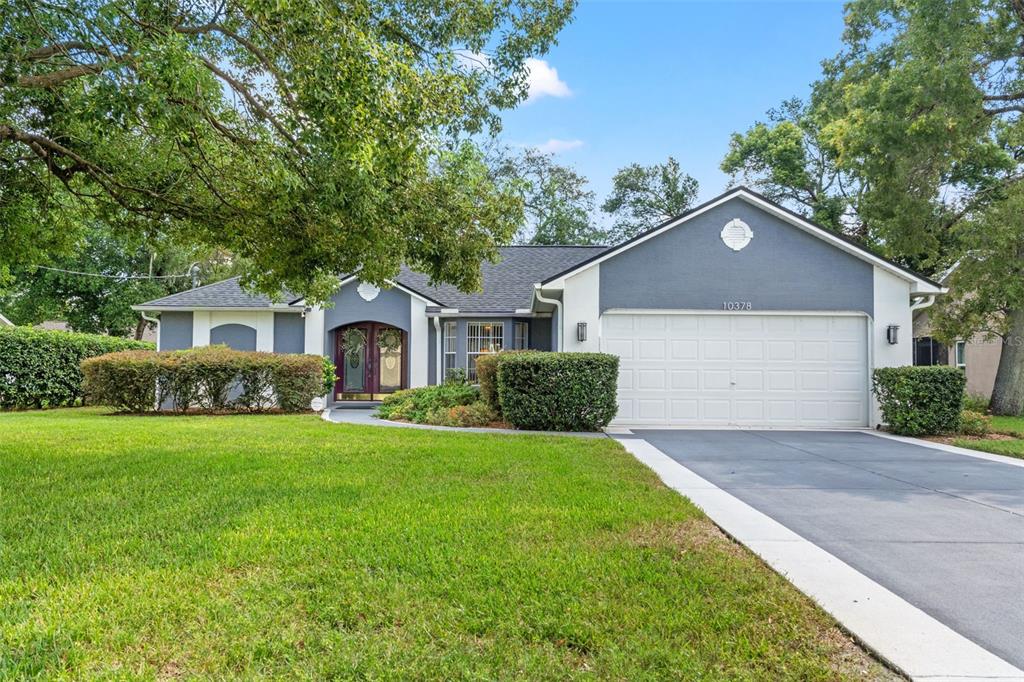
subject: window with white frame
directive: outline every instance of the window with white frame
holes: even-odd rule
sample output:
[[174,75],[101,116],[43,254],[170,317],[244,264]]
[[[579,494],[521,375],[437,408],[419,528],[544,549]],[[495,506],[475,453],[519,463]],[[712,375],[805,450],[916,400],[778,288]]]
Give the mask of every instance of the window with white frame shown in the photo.
[[457,329],[457,322],[453,320],[443,322],[443,369],[442,378],[447,379],[451,370],[456,367]]
[[478,356],[500,352],[503,348],[503,322],[468,322],[467,327],[467,379],[475,382],[477,378],[476,369],[476,361]]
[[962,368],[966,367],[966,341],[957,341],[955,345],[955,362],[957,367]]
[[513,329],[514,333],[513,346],[513,350],[525,350],[528,346],[528,323],[524,322],[515,322]]

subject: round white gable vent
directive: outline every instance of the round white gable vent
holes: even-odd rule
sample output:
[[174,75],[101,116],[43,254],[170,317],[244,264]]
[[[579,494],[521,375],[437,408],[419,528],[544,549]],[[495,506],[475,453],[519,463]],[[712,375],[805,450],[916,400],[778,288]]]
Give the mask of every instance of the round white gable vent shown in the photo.
[[729,248],[735,251],[741,250],[749,244],[753,236],[752,230],[746,223],[739,219],[733,219],[725,225],[721,232],[721,239]]
[[366,301],[372,301],[379,295],[380,291],[379,287],[367,282],[361,282],[357,288],[357,293]]

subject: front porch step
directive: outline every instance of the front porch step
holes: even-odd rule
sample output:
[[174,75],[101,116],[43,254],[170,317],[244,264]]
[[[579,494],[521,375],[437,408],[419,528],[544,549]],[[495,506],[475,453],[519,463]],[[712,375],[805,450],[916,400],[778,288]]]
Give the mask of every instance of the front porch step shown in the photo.
[[370,409],[375,408],[381,405],[381,401],[365,400],[346,400],[334,402],[330,406],[331,409]]

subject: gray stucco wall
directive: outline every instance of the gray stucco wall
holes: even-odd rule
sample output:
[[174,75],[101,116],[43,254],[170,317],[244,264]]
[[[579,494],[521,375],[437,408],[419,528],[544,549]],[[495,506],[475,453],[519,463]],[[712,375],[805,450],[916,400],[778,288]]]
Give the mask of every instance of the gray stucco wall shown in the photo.
[[438,336],[434,326],[434,319],[428,319],[428,384],[432,385],[437,383],[437,368]]
[[534,318],[530,321],[529,340],[529,346],[531,349],[549,351],[554,350],[552,343],[552,319],[548,318]]
[[160,314],[160,325],[159,330],[160,350],[184,350],[192,347],[193,329],[193,312],[166,311]]
[[[737,197],[680,225],[614,256],[600,264],[600,309],[621,308],[722,310],[724,301],[750,301],[754,310],[829,310],[862,311],[873,316],[873,266]],[[750,225],[753,240],[741,251],[734,251],[721,242],[721,229],[735,217]]]
[[305,320],[300,314],[295,313],[274,313],[274,325],[273,350],[277,353],[304,353],[304,346]]
[[210,345],[217,345],[223,344],[235,350],[244,351],[256,351],[256,329],[245,325],[232,323],[220,325],[210,329]]

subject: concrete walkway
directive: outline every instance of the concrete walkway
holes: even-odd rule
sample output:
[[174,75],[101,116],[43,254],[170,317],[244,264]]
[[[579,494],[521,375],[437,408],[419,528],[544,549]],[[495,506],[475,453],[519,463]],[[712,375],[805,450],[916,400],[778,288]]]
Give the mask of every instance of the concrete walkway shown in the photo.
[[916,679],[1024,679],[1024,469],[1012,463],[970,457],[923,444],[881,438],[868,432],[635,430],[633,436],[620,436],[621,442],[668,483],[702,507],[713,520],[779,570],[876,651]]
[[329,408],[322,413],[322,417],[329,422],[384,427],[409,428],[415,429],[493,434],[567,436],[589,438],[604,438],[609,436],[602,432],[567,432],[535,431],[474,427],[450,427],[384,420],[375,417],[375,409]]

